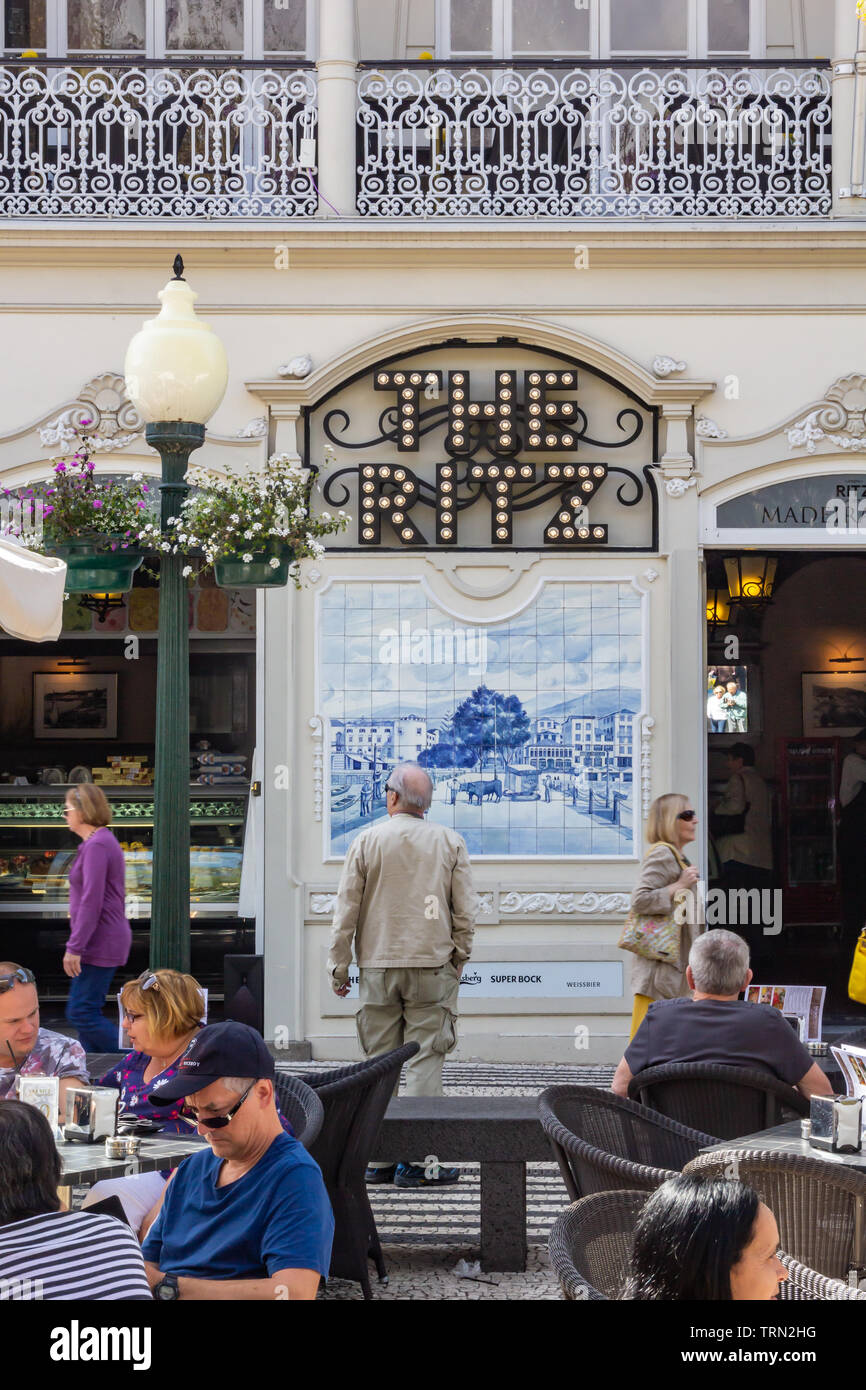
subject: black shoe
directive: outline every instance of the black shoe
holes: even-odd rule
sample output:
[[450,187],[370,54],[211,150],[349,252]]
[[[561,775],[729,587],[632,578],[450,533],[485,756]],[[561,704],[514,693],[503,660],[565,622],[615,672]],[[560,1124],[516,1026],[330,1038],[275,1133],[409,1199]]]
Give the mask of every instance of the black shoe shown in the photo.
[[391,1184],[394,1180],[397,1169],[397,1165],[392,1165],[385,1167],[368,1166],[365,1171],[365,1183],[370,1185],[377,1184]]
[[[394,1179],[394,1185],[401,1188],[423,1188],[441,1186],[456,1183],[459,1179],[460,1173],[457,1168],[449,1168],[443,1167],[437,1163],[428,1167],[402,1163],[397,1166],[397,1170]],[[432,1176],[427,1176],[428,1170]]]

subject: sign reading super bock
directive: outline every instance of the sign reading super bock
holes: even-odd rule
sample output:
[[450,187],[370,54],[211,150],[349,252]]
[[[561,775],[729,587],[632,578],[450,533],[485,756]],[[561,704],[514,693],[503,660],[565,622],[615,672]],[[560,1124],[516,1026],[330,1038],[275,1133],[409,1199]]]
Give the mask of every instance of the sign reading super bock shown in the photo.
[[[657,456],[657,411],[592,369],[519,346],[451,344],[374,369],[321,401],[307,416],[307,463],[320,470],[321,508],[347,509],[355,519],[355,545],[362,549],[568,548],[572,550],[653,549],[656,532],[654,483],[648,469]],[[338,538],[334,548],[345,549],[345,538]]]

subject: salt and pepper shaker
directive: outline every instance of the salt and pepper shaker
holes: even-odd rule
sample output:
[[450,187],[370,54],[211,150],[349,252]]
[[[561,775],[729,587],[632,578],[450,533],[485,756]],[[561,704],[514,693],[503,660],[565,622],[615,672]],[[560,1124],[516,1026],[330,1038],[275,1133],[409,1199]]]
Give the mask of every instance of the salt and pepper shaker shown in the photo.
[[808,1141],[811,1137],[812,1129],[811,1119],[807,1118],[801,1118],[800,1125],[801,1137],[804,1141]]

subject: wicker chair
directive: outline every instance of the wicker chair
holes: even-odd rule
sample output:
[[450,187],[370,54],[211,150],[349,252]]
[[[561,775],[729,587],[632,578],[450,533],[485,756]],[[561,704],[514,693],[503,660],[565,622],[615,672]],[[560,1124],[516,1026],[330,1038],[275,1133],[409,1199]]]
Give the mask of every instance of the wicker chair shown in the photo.
[[551,1263],[558,1278],[564,1298],[570,1301],[591,1301],[614,1300],[619,1296],[626,1277],[634,1227],[648,1194],[645,1190],[621,1190],[595,1193],[573,1203],[559,1216],[551,1229],[548,1246]]
[[540,1121],[550,1142],[571,1201],[598,1192],[621,1189],[653,1190],[679,1170],[703,1148],[715,1142],[712,1137],[678,1124],[610,1091],[583,1085],[563,1085],[544,1090],[539,1097]]
[[367,1259],[374,1259],[380,1281],[387,1281],[387,1272],[364,1179],[365,1168],[373,1154],[373,1149],[387,1106],[396,1087],[403,1064],[419,1050],[415,1041],[380,1056],[327,1072],[303,1076],[307,1085],[314,1087],[324,1107],[324,1123],[316,1141],[310,1145],[310,1152],[320,1166],[336,1219],[330,1276],[359,1281],[366,1299],[372,1298]]
[[783,1301],[866,1301],[866,1292],[851,1287],[844,1281],[827,1277],[801,1264],[783,1252],[780,1256],[789,1273],[789,1278],[779,1288],[779,1299]]
[[275,1080],[275,1091],[281,1112],[291,1124],[294,1135],[308,1150],[319,1135],[324,1118],[324,1108],[321,1098],[306,1082],[297,1077],[277,1073]]
[[[601,1301],[619,1299],[626,1280],[634,1227],[647,1197],[645,1192],[619,1191],[594,1194],[573,1204],[557,1218],[549,1236],[549,1255],[565,1299],[571,1301]],[[856,1290],[841,1280],[827,1278],[784,1253],[780,1257],[788,1272],[788,1279],[779,1286],[779,1299],[785,1301],[866,1301],[866,1292]]]
[[731,1147],[695,1157],[686,1167],[684,1172],[719,1177],[734,1176],[753,1187],[774,1214],[779,1227],[781,1247],[797,1261],[827,1277],[847,1281],[849,1268],[866,1263],[866,1172],[816,1157],[766,1150],[745,1150]]
[[633,1078],[629,1086],[629,1097],[676,1121],[715,1135],[718,1140],[736,1139],[768,1129],[800,1116],[809,1116],[809,1102],[796,1090],[779,1079],[756,1069],[702,1062],[668,1063],[644,1069]]

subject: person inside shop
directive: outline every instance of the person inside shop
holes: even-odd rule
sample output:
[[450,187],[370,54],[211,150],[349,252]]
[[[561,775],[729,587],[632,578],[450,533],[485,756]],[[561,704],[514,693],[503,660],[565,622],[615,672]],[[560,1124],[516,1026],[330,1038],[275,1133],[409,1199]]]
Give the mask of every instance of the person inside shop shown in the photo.
[[[646,837],[649,848],[643,859],[638,880],[631,897],[631,912],[648,917],[672,913],[676,894],[693,892],[698,879],[698,869],[689,863],[683,853],[685,846],[694,841],[698,822],[696,813],[685,794],[669,793],[656,798],[650,807],[647,820]],[[688,920],[682,924],[680,959],[676,964],[647,958],[635,953],[632,963],[631,981],[634,998],[630,1037],[634,1037],[651,1003],[656,1000],[675,998],[688,993],[685,972],[685,961],[698,925],[699,910],[686,915]]]
[[65,1094],[70,1087],[89,1084],[84,1049],[76,1040],[41,1027],[38,993],[34,974],[27,968],[10,961],[0,962],[0,1100],[15,1099],[18,1076],[59,1076],[59,1115],[65,1114]]
[[[723,888],[729,893],[736,890],[769,889],[773,886],[773,865],[770,794],[767,785],[755,769],[755,751],[748,743],[739,742],[731,745],[725,758],[728,780],[711,816],[710,824],[721,869]],[[761,974],[768,968],[767,947],[760,912],[754,922],[743,922],[738,903],[738,922],[749,941],[753,963]]]
[[108,827],[113,813],[104,792],[92,783],[84,783],[68,789],[64,809],[67,827],[82,840],[69,872],[70,934],[63,958],[63,969],[71,979],[65,1017],[78,1029],[78,1037],[86,1052],[110,1052],[116,1048],[117,1029],[103,1016],[102,1009],[117,968],[127,963],[133,934],[125,915],[125,863],[122,849]]
[[[120,998],[123,1026],[132,1050],[96,1084],[116,1088],[120,1095],[119,1112],[158,1122],[162,1126],[161,1135],[195,1135],[195,1121],[183,1115],[180,1103],[166,1112],[165,1107],[152,1104],[149,1095],[152,1086],[176,1076],[178,1064],[205,1022],[205,998],[201,985],[190,975],[168,969],[149,970],[123,986]],[[114,1195],[120,1200],[131,1228],[143,1238],[155,1218],[169,1174],[169,1170],[101,1180],[91,1187],[83,1204],[85,1209]],[[293,1134],[291,1123],[281,1115],[281,1123],[286,1133]]]
[[725,682],[725,689],[720,698],[720,702],[726,713],[726,732],[731,733],[747,732],[747,694],[740,689],[739,682],[733,678]]
[[804,1097],[833,1095],[829,1080],[779,1010],[770,1005],[747,1002],[738,997],[752,981],[747,941],[726,929],[713,929],[699,936],[690,949],[686,978],[692,997],[662,1000],[652,1004],[617,1068],[611,1088],[619,1096],[627,1096],[631,1079],[647,1068],[672,1063],[702,1062],[751,1068],[768,1073],[796,1088]]
[[838,954],[837,989],[841,1000],[848,1001],[847,981],[856,942],[866,923],[866,729],[862,729],[853,739],[852,749],[843,760],[839,793],[839,821],[838,838],[839,878],[842,906],[841,940]]
[[173,1107],[181,1099],[208,1146],[186,1158],[166,1188],[161,1209],[142,1246],[146,1272],[156,1300],[315,1300],[321,1279],[329,1274],[334,1218],[320,1169],[301,1143],[284,1131],[275,1105],[273,1060],[260,1034],[246,1024],[227,1022],[203,1027],[177,1065],[176,1074],[151,1086],[151,1103]]
[[0,1099],[0,1300],[152,1301],[140,1247],[128,1226],[114,1216],[93,1212],[60,1210],[58,1187],[62,1180],[60,1157],[49,1122],[36,1107]]
[[779,1256],[779,1234],[775,1217],[753,1189],[739,1181],[680,1174],[667,1181],[649,1196],[636,1225],[627,1281],[621,1298],[625,1301],[770,1301],[777,1298],[780,1284],[790,1276]]

